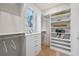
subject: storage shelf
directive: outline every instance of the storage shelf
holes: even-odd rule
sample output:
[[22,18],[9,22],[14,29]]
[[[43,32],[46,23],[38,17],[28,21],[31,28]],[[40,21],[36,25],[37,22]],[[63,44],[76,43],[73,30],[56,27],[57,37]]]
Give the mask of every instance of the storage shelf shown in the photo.
[[[69,33],[62,33],[65,34],[71,34]],[[55,32],[50,32],[53,33],[57,33]]]
[[[50,48],[53,49],[57,50],[58,51],[66,54],[71,55],[71,45],[70,34],[71,36],[70,29],[70,20],[71,22],[70,17],[70,12],[65,13],[61,14],[61,13],[57,15],[51,17],[50,24],[50,36],[51,34],[50,39],[51,37],[50,42]],[[65,33],[62,34],[64,35],[62,39],[61,37],[59,38],[55,35],[57,34],[56,29],[61,29],[65,30]],[[64,26],[65,25],[67,26]]]
[[62,49],[52,46],[50,46],[50,48],[58,51],[66,54],[71,55],[70,51],[69,51]]
[[51,29],[56,28],[54,29],[61,28],[69,28],[70,30],[70,26],[66,26],[68,27],[51,27]]
[[55,37],[51,37],[52,41],[54,39],[58,40],[67,41],[72,41],[69,39],[64,39]]
[[56,21],[51,21],[51,23],[54,23],[52,24],[56,23],[67,22],[71,21],[69,20],[71,19],[64,19],[66,20]]
[[59,41],[51,40],[51,43],[55,42],[56,43],[61,44],[70,45],[70,43],[63,42]]
[[66,13],[66,14],[59,15],[51,17],[52,18],[62,17],[65,16],[70,15],[70,13]]
[[71,48],[66,46],[53,43],[49,44],[51,45],[58,46],[59,47],[67,49],[71,49]]

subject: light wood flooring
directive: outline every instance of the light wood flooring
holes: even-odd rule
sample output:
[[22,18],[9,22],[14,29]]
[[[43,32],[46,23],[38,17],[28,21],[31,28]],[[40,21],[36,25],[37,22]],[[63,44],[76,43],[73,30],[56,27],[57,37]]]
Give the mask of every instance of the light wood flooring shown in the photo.
[[48,46],[49,45],[42,45],[42,49],[38,55],[39,56],[56,56],[56,51],[55,50],[51,50]]

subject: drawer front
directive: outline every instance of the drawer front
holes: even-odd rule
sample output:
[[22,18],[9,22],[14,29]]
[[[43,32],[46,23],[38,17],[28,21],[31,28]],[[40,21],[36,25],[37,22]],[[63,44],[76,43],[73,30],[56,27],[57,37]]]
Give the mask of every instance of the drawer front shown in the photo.
[[26,45],[26,49],[27,51],[26,52],[28,56],[38,55],[36,54],[40,51],[38,50],[41,49],[41,38],[39,34],[36,34],[26,37],[26,43],[27,41]]

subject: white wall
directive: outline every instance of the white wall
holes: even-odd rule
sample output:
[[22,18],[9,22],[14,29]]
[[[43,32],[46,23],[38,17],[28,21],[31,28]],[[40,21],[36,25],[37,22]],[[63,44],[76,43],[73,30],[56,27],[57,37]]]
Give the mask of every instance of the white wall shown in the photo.
[[42,15],[42,16],[41,20],[42,18],[41,22],[41,26],[42,24],[41,29],[42,31],[46,31],[46,22],[47,22],[46,18]]
[[[50,22],[49,24],[50,18],[48,17],[42,16],[42,34],[43,32],[42,37],[43,39],[42,40],[43,42],[41,43],[49,45],[50,43]],[[44,37],[43,38],[43,36],[44,36]]]
[[72,4],[71,5],[71,49],[72,55],[79,56],[79,25],[78,27],[79,23],[79,3],[74,3]]
[[46,38],[48,46],[50,45],[50,21],[49,23],[50,19],[48,16],[46,19]]
[[21,5],[18,3],[10,4],[12,3],[0,3],[0,10],[3,11],[16,15],[18,15],[18,17],[21,13]]
[[41,35],[42,39],[42,44],[47,44],[47,37],[46,39],[47,35],[46,36],[47,28],[46,30],[47,25],[46,27],[47,23],[46,16],[45,18],[42,14],[41,26],[42,34],[41,32],[42,37]]

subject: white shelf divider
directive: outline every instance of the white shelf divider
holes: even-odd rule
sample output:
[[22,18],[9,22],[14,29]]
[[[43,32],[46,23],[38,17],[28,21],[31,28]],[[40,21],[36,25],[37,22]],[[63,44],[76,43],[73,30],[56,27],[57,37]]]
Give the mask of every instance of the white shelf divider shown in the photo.
[[66,14],[59,15],[51,17],[52,18],[61,17],[65,16],[70,15],[70,13],[66,13]]
[[70,43],[63,42],[59,41],[51,40],[51,43],[54,43],[52,42],[60,44],[70,45]]
[[55,37],[51,37],[51,40],[55,39],[54,40],[56,39],[57,40],[68,41],[72,41],[69,39],[64,39]]
[[52,46],[50,46],[50,48],[58,51],[66,54],[71,55],[70,51],[69,51],[62,49]]
[[56,46],[67,49],[71,49],[71,48],[66,46],[53,43],[50,44]]
[[[65,34],[71,34],[69,33],[62,33]],[[53,33],[57,33],[55,32],[50,32]]]
[[51,23],[56,23],[63,22],[67,22],[71,20],[69,19],[63,19],[65,20],[57,21],[51,21]]

